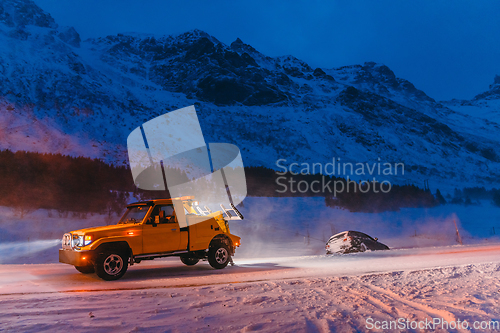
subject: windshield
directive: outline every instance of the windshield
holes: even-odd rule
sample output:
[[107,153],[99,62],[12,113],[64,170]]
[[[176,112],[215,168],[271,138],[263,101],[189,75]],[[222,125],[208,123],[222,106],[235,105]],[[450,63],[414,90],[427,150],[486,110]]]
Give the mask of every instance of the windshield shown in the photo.
[[129,207],[118,223],[118,224],[135,223],[141,223],[144,218],[150,207],[148,206],[132,206],[134,207]]

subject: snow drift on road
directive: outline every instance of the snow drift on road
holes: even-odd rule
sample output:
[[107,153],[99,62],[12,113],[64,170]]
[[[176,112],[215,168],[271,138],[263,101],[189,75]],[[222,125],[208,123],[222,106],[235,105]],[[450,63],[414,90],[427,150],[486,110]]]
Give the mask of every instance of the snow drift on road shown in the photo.
[[[0,265],[0,329],[9,332],[149,332],[153,331],[170,332],[256,331],[271,332],[367,332],[367,318],[379,321],[394,321],[402,318],[414,321],[437,318],[452,322],[467,320],[471,324],[475,322],[496,320],[500,319],[500,245],[476,246],[434,248],[370,252],[344,256],[314,256],[239,260],[236,266],[221,270],[212,270],[206,262],[190,267],[182,265],[177,258],[156,261],[133,266],[122,280],[111,282],[102,281],[93,274],[87,275],[80,274],[71,266],[59,264],[21,265]],[[449,331],[444,329],[436,329],[437,333]]]

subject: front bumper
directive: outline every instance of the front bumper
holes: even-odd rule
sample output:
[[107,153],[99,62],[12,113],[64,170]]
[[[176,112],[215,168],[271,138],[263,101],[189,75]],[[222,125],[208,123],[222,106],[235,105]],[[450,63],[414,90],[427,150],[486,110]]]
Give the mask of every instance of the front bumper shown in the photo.
[[93,251],[77,251],[66,249],[59,249],[59,262],[68,264],[76,266],[87,266],[92,265],[93,261]]

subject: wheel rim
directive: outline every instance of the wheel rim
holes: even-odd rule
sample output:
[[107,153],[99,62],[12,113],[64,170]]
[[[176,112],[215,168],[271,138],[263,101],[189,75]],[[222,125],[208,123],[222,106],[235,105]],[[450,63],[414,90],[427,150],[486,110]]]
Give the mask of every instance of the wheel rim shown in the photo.
[[226,262],[228,257],[228,253],[226,249],[224,248],[220,248],[216,250],[215,256],[216,262],[219,264],[223,264]]
[[115,275],[119,274],[123,267],[123,260],[120,256],[115,254],[111,254],[105,259],[104,264],[104,270],[107,274],[111,275]]

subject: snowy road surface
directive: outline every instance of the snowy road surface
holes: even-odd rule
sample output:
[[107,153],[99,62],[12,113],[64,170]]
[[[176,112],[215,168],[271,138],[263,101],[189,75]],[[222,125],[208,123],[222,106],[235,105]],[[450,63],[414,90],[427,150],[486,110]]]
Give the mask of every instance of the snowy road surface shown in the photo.
[[[495,331],[493,321],[500,321],[500,244],[459,246],[383,251],[341,256],[316,256],[251,259],[235,259],[236,266],[214,271],[205,261],[193,267],[185,266],[176,258],[146,262],[132,266],[121,281],[103,282],[94,275],[82,275],[71,266],[62,264],[16,265],[0,265],[0,331],[15,332],[65,331],[80,332],[142,331],[146,332],[241,331],[297,332],[368,331],[367,319],[382,323],[402,319],[417,323],[426,319],[437,318],[452,323],[466,320],[472,332]],[[472,325],[477,321],[477,325],[490,325],[490,329],[473,329]],[[450,331],[441,326],[437,326],[435,331]]]

